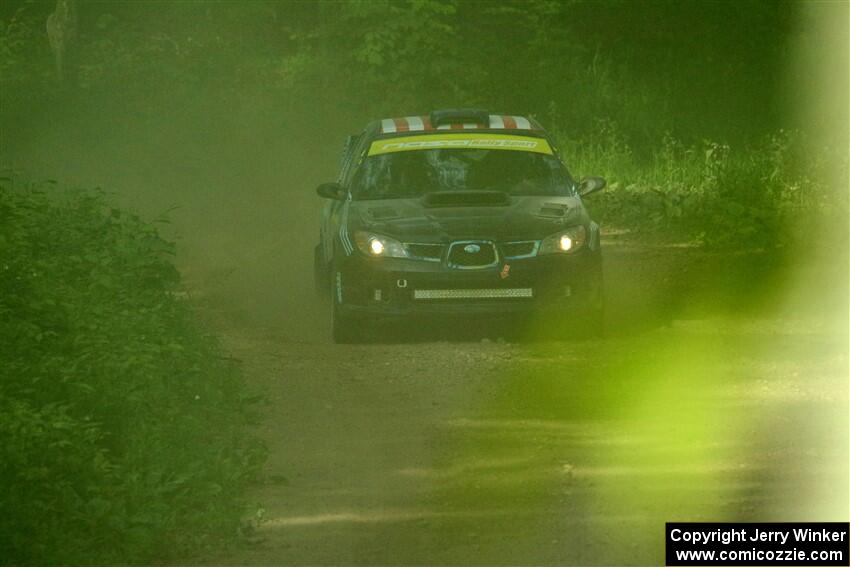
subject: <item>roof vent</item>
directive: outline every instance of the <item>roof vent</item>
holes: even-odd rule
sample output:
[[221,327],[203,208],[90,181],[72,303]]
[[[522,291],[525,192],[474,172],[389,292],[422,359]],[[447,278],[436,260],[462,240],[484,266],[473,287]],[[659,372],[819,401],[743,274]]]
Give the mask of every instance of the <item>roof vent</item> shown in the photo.
[[443,124],[472,123],[488,126],[490,120],[489,115],[489,111],[481,109],[463,108],[451,109],[435,110],[430,113],[429,119],[434,128]]

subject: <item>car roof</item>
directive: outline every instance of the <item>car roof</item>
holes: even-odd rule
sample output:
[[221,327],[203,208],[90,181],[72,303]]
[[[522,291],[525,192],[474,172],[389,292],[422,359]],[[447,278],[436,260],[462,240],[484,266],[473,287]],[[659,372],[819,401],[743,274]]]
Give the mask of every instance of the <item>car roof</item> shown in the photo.
[[450,130],[510,130],[532,132],[538,135],[543,133],[542,127],[532,118],[516,115],[489,114],[489,123],[465,121],[443,121],[437,126],[433,125],[430,116],[423,115],[381,119],[373,123],[373,127],[366,130],[372,130],[375,136],[404,134],[410,132],[430,132]]

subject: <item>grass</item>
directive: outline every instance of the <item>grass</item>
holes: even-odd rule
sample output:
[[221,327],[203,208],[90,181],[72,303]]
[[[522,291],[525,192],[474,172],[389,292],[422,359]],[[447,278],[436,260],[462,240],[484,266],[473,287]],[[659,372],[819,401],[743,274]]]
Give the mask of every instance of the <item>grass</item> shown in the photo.
[[698,145],[685,145],[668,134],[656,148],[643,155],[637,154],[611,122],[602,122],[597,137],[590,140],[573,140],[560,135],[562,152],[570,168],[576,173],[601,175],[607,178],[609,186],[605,192],[588,200],[590,206],[606,224],[627,228],[667,240],[687,241],[706,246],[742,249],[770,249],[791,245],[809,222],[846,226],[848,157],[835,149],[817,147],[799,132],[780,131],[752,147],[734,148],[722,143],[704,141]]

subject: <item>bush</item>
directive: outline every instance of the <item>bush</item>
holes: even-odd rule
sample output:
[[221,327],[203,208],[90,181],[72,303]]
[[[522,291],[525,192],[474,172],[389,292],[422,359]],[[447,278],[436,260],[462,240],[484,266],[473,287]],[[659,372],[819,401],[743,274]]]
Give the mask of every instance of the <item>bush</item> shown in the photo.
[[601,123],[597,137],[589,141],[567,140],[562,144],[568,164],[576,172],[606,176],[609,189],[587,201],[605,223],[629,229],[669,241],[686,241],[711,247],[770,248],[787,246],[800,237],[807,221],[825,224],[846,222],[842,217],[847,211],[846,193],[830,185],[837,163],[847,179],[847,156],[826,148],[811,156],[811,144],[799,133],[781,131],[753,147],[734,150],[728,145],[707,141],[698,146],[686,146],[669,135],[649,157],[637,157],[613,124]]
[[263,449],[248,433],[253,401],[237,371],[227,361],[213,337],[203,334],[187,302],[180,300],[180,276],[171,262],[174,246],[159,237],[154,227],[131,214],[110,207],[101,191],[68,193],[5,184],[0,192],[0,393],[0,557],[17,564],[97,563],[120,557],[123,563],[158,558],[203,546],[236,533],[243,510],[239,494],[261,464]]

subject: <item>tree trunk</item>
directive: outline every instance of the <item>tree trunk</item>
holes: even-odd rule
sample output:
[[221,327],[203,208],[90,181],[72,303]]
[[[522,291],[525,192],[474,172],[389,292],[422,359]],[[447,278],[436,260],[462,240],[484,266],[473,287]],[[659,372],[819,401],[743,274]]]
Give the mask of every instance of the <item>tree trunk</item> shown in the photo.
[[57,80],[61,83],[65,81],[67,56],[77,35],[77,5],[76,0],[57,0],[56,7],[53,13],[48,17],[46,27],[51,49],[54,55]]

